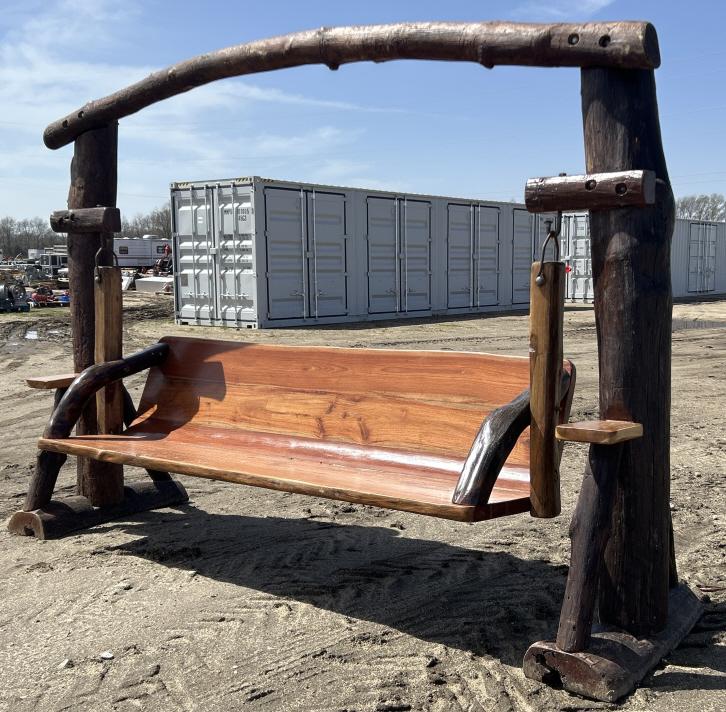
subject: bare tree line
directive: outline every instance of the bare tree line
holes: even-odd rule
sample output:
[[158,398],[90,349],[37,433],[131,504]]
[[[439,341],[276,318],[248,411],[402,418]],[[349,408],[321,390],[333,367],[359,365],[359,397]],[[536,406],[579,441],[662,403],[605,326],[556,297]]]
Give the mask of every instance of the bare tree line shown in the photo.
[[[47,220],[39,217],[17,220],[10,216],[0,217],[0,256],[7,258],[19,256],[26,258],[28,249],[49,247],[55,244],[65,244],[65,236],[53,233]],[[726,220],[726,198],[723,194],[697,195],[683,196],[676,201],[676,214],[678,218],[697,220],[722,221]],[[145,234],[153,234],[163,238],[172,239],[170,207],[169,202],[147,213],[138,213],[132,219],[123,218],[121,236],[130,237],[139,237]]]
[[137,213],[132,219],[122,218],[122,229],[121,236],[128,237],[140,237],[146,234],[154,234],[161,238],[171,239],[172,235],[171,228],[171,221],[170,206],[168,202],[162,206],[153,210],[148,213]]
[[[41,249],[56,245],[65,245],[65,235],[54,233],[51,229],[48,220],[40,217],[19,220],[10,216],[0,217],[0,258],[13,259],[17,257],[26,260],[29,249]],[[168,202],[166,204],[147,213],[139,213],[130,219],[123,219],[121,236],[132,237],[140,237],[146,234],[153,234],[163,238],[171,239],[170,208]]]
[[10,216],[0,217],[0,257],[11,259],[19,256],[23,259],[27,258],[28,249],[41,249],[57,244],[65,244],[65,237],[54,233],[51,229],[47,219],[38,217],[18,220]]
[[696,195],[684,196],[676,200],[676,217],[697,220],[720,221],[726,220],[726,197],[722,194],[713,193],[709,195],[704,194]]

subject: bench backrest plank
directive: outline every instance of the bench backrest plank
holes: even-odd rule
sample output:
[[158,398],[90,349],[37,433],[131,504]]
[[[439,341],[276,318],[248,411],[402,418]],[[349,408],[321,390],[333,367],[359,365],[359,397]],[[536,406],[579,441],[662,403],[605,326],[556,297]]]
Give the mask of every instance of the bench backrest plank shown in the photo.
[[[264,345],[169,336],[170,354],[162,366],[151,370],[140,406],[139,421],[153,417],[156,427],[176,428],[188,422],[203,426],[232,427],[389,448],[465,457],[486,414],[514,398],[529,386],[529,360],[525,358],[474,353]],[[529,465],[528,434],[523,435],[508,461],[512,464]]]

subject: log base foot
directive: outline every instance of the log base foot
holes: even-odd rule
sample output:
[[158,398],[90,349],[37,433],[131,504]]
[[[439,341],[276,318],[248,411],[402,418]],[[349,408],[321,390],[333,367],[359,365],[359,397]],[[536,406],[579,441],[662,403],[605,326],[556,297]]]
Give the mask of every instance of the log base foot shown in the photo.
[[53,500],[43,509],[16,512],[11,518],[8,524],[9,531],[15,534],[34,536],[39,539],[58,539],[69,533],[145,511],[184,503],[188,501],[188,495],[182,484],[175,480],[171,479],[165,481],[130,483],[124,487],[124,500],[117,505],[100,508],[93,507],[87,498],[82,496],[73,496],[58,500]]
[[638,638],[618,629],[593,626],[592,636],[586,650],[579,652],[566,652],[559,649],[554,642],[542,641],[533,644],[526,652],[523,665],[524,672],[527,677],[587,698],[609,702],[613,702],[632,692],[643,678],[682,641],[702,615],[703,607],[700,599],[686,586],[682,584],[672,589],[669,598],[669,613],[668,622],[664,630],[648,638]]

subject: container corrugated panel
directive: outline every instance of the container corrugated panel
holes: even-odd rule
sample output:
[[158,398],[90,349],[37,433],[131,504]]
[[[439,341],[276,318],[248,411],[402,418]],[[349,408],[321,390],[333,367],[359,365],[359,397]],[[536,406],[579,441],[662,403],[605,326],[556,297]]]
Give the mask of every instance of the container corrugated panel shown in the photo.
[[689,294],[715,292],[716,261],[716,248],[718,225],[717,223],[694,222],[690,224],[689,237],[688,283],[687,288]]
[[716,280],[715,291],[720,294],[726,294],[726,222],[719,223],[719,228],[717,236],[716,269]]
[[250,322],[257,322],[257,285],[255,267],[255,216],[252,201],[252,193],[249,187],[239,187],[234,184],[226,185],[219,184],[213,188],[214,202],[214,226],[216,250],[215,260],[219,308],[218,313],[220,319],[230,325],[240,325]]
[[588,214],[584,213],[563,215],[561,233],[561,253],[569,269],[566,281],[566,296],[571,301],[591,302],[594,297]]
[[267,264],[266,278],[268,311],[269,320],[317,318],[347,315],[347,275],[345,198],[343,194],[312,190],[265,187],[264,192],[265,241]]
[[368,311],[372,314],[384,313],[393,314],[431,310],[432,273],[431,266],[431,251],[432,231],[431,216],[432,202],[415,199],[369,195],[366,199],[368,262],[367,276],[368,290]]
[[[671,247],[671,270],[672,292],[675,298],[695,297],[699,295],[715,295],[726,294],[726,223],[676,219]],[[567,290],[568,298],[574,301],[591,301],[594,295],[590,249],[589,223],[586,213],[563,215],[562,249],[569,267]]]
[[499,298],[499,208],[479,204],[448,203],[447,211],[447,306],[452,309],[462,308],[467,309],[498,304]]
[[175,297],[178,319],[184,321],[211,323],[219,318],[217,303],[215,251],[216,252],[212,223],[212,189],[207,186],[190,186],[172,193],[172,209],[174,217],[174,226]]

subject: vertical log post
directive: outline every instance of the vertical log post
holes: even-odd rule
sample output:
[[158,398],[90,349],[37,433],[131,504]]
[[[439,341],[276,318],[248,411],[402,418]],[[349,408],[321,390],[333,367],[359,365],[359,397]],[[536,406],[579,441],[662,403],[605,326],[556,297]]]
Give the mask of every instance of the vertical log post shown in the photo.
[[628,420],[643,423],[643,437],[625,444],[614,498],[613,524],[600,579],[599,614],[602,623],[615,625],[637,636],[660,631],[667,622],[670,560],[669,511],[669,451],[672,294],[670,276],[670,244],[674,223],[674,202],[664,157],[659,126],[654,73],[650,70],[625,70],[590,68],[581,71],[586,166],[589,173],[636,169],[653,170],[656,175],[656,197],[654,206],[593,211],[590,216],[596,323],[599,350],[600,416],[605,419]]
[[[117,195],[117,122],[113,124],[86,132],[75,139],[68,203],[68,209],[95,207],[115,207]],[[95,347],[94,267],[96,253],[107,241],[101,233],[68,233],[69,285],[71,296],[71,324],[75,372],[79,372],[94,363]],[[123,476],[122,466],[78,458],[77,491],[88,498],[94,506],[104,506],[120,501],[118,482]],[[96,404],[94,400],[85,410],[75,431],[79,434],[97,432]]]
[[530,503],[532,516],[545,518],[557,516],[561,511],[560,494],[560,445],[554,437],[561,403],[560,393],[563,359],[563,325],[565,282],[565,264],[560,262],[543,262],[541,275],[545,280],[540,284],[536,283],[541,263],[536,261],[532,266],[530,289],[530,405],[531,415],[530,438]]
[[591,445],[582,486],[570,528],[571,548],[571,560],[556,641],[562,651],[575,652],[584,650],[589,642],[596,603],[603,553],[611,531],[613,497],[622,454],[623,444],[609,445]]

